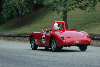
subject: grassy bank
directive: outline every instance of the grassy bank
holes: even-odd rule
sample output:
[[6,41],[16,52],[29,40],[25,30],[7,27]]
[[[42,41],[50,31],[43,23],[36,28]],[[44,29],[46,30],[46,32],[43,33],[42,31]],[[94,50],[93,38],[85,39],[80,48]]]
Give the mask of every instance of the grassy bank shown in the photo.
[[[49,9],[43,8],[39,8],[41,9],[37,10],[33,13],[27,14],[29,15],[24,16],[24,19],[25,25],[21,25],[21,19],[19,17],[8,21],[4,24],[0,25],[0,32],[4,32],[17,33],[28,33],[36,31],[41,31],[42,29],[51,28],[52,23],[55,21],[62,21],[61,14],[62,16],[62,13],[58,14],[57,13],[56,11],[52,11]],[[98,3],[98,5],[96,7],[96,11],[92,12],[86,12],[79,9],[73,10],[69,12],[68,13],[68,21],[69,29],[72,28],[74,28],[78,30],[83,30],[89,33],[100,33],[99,31],[100,29],[100,3]]]

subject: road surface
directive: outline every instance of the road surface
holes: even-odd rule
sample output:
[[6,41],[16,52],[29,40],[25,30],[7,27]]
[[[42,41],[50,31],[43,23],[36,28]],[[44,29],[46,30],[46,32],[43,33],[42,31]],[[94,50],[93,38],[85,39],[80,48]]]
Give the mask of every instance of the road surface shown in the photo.
[[25,42],[21,42],[5,41],[0,41],[0,67],[100,67],[100,47],[98,47],[88,46],[88,48],[85,52],[81,52],[78,47],[75,46],[71,47],[65,47],[61,50],[57,52],[53,52],[50,50],[45,50],[44,47],[38,47],[38,49],[36,50],[31,50],[30,45],[30,44]]

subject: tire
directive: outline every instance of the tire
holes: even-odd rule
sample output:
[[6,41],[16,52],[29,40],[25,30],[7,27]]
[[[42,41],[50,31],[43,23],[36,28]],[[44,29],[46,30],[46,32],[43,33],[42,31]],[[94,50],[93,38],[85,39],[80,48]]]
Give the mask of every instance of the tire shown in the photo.
[[31,40],[31,46],[32,50],[37,50],[37,45],[35,44],[34,37],[32,37]]
[[59,50],[58,49],[55,38],[53,37],[52,36],[51,43],[51,50],[55,52]]
[[87,47],[87,45],[80,45],[79,48],[81,51],[86,51]]

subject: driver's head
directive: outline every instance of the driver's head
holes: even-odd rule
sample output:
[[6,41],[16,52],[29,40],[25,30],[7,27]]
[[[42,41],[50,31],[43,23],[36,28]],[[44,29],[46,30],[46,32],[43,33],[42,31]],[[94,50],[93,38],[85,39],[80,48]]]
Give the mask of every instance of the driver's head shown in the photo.
[[56,23],[54,25],[54,30],[59,30],[60,26],[60,24]]

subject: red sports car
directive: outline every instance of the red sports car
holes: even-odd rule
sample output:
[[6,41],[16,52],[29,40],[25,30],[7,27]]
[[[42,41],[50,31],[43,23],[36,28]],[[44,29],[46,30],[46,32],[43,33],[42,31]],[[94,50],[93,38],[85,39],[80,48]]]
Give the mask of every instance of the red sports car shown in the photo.
[[[44,32],[43,30],[40,32],[34,32],[30,33],[29,38],[32,50],[36,50],[38,46],[41,47],[45,47],[45,49],[51,48],[52,51],[58,51],[58,49],[62,49],[65,45],[65,47],[69,46],[67,47],[74,46],[78,46],[81,51],[85,51],[86,50],[88,45],[90,45],[91,41],[90,35],[87,33],[83,31],[69,30],[67,30],[65,26],[65,22],[63,21],[55,21],[54,23],[53,21],[52,28],[53,29],[46,29]],[[60,26],[61,24],[61,28]]]

